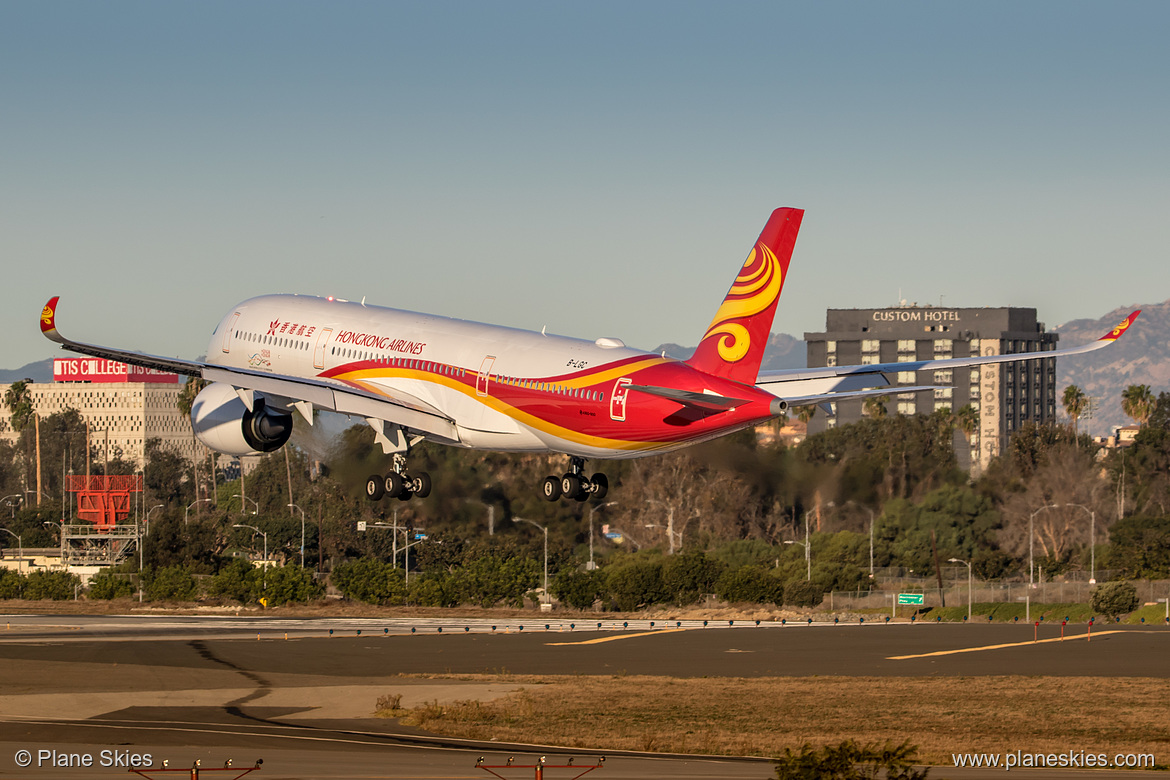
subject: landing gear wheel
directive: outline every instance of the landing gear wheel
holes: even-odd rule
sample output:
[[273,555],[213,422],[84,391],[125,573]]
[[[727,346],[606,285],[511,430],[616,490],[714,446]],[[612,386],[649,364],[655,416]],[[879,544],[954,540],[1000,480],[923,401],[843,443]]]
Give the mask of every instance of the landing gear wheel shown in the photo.
[[560,491],[566,498],[575,499],[583,494],[581,479],[576,474],[568,473],[562,476],[560,483]]
[[382,478],[377,475],[372,475],[367,479],[366,486],[366,494],[368,499],[372,501],[376,501],[381,499],[385,492]]
[[409,501],[413,497],[413,493],[405,489],[398,497],[398,501]]
[[542,484],[542,494],[545,500],[551,502],[557,501],[561,495],[561,480],[554,476],[550,476],[545,478]]
[[410,491],[407,491],[405,481],[399,473],[395,472],[390,472],[384,479],[385,494],[392,498],[401,498],[404,494],[408,495]]
[[590,480],[593,486],[593,490],[592,497],[599,501],[604,499],[608,492],[609,486],[608,479],[604,473],[595,473]]
[[430,494],[432,484],[428,473],[424,472],[420,472],[413,480],[412,491],[415,496],[419,498],[425,498]]

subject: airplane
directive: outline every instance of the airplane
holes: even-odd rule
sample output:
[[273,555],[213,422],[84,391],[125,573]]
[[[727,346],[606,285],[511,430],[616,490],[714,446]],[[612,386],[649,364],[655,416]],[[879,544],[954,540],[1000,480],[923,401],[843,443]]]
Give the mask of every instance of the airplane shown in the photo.
[[[634,349],[613,337],[584,340],[336,299],[290,294],[255,296],[231,308],[214,329],[205,361],[182,360],[67,340],[56,327],[57,296],[42,309],[41,331],[65,350],[207,380],[192,405],[191,420],[197,439],[214,451],[239,457],[276,451],[290,439],[295,414],[311,425],[318,409],[364,418],[392,464],[386,474],[369,476],[365,491],[370,500],[425,498],[432,490],[429,474],[408,469],[410,449],[422,440],[477,450],[568,455],[568,472],[546,477],[540,487],[547,501],[603,499],[609,488],[605,473],[586,474],[587,459],[629,459],[669,452],[766,422],[790,408],[889,394],[887,373],[945,369],[1080,354],[1108,346],[1127,330],[1141,311],[1136,311],[1098,340],[1082,346],[1042,352],[760,372],[759,367],[805,211],[784,207],[773,211],[691,358],[682,360]],[[932,385],[896,386],[899,394],[936,389]]]

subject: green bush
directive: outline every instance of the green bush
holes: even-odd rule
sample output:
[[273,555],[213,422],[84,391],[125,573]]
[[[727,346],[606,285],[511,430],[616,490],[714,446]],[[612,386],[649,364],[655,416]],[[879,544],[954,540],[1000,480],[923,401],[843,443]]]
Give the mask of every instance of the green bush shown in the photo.
[[826,746],[816,749],[807,744],[803,745],[797,753],[787,748],[784,754],[775,761],[776,780],[870,780],[882,776],[888,780],[925,780],[929,772],[928,767],[920,770],[913,768],[917,757],[917,749],[907,741],[899,745],[890,743],[880,746],[875,744],[859,745],[850,739],[836,746]]
[[597,600],[601,598],[604,592],[605,577],[599,570],[587,571],[580,571],[574,568],[565,568],[560,571],[550,584],[550,588],[552,595],[566,605],[576,609],[584,610],[591,609]]
[[526,593],[539,586],[542,581],[542,568],[538,561],[517,556],[503,557],[489,554],[472,559],[450,574],[446,582],[450,597],[457,602],[468,602],[484,607],[491,607],[502,601],[514,607],[521,607]]
[[157,570],[148,568],[144,572],[145,593],[151,600],[162,601],[193,601],[198,594],[198,586],[192,574],[184,566],[168,566]]
[[334,584],[346,598],[373,604],[402,604],[406,593],[404,578],[404,572],[383,561],[371,558],[363,558],[358,560],[342,563],[334,569],[331,576]]
[[784,584],[772,571],[756,565],[747,565],[726,572],[720,577],[716,587],[717,594],[727,602],[774,603],[778,605],[784,603]]
[[221,568],[210,580],[208,584],[208,592],[210,596],[229,599],[242,603],[250,603],[256,601],[257,577],[257,569],[244,559],[236,558]]
[[1170,517],[1126,517],[1113,524],[1109,530],[1110,544],[1105,556],[1106,564],[1120,571],[1125,577],[1155,579],[1170,576]]
[[460,602],[453,592],[451,576],[445,573],[439,574],[432,574],[428,573],[411,579],[408,590],[407,597],[409,603],[419,606],[436,607],[445,607],[454,606]]
[[75,588],[80,584],[80,580],[77,576],[64,571],[34,571],[27,576],[27,581],[24,591],[24,598],[31,600],[67,600],[73,598],[75,594]]
[[115,575],[106,569],[91,578],[87,593],[91,599],[109,600],[131,596],[135,591],[134,585],[126,575]]
[[636,560],[607,570],[606,589],[614,608],[620,611],[632,611],[644,606],[667,600],[662,576],[663,566],[661,560]]
[[0,568],[0,599],[19,599],[23,597],[27,579],[24,575],[11,569],[4,568]]
[[291,602],[306,602],[323,596],[324,589],[315,579],[313,570],[294,565],[287,565],[280,567],[270,567],[267,572],[259,571],[260,593],[267,601],[267,606],[276,606]]
[[682,606],[695,603],[707,594],[715,592],[716,584],[726,568],[723,562],[709,557],[701,551],[691,551],[669,557],[663,564],[663,586],[667,594],[677,605]]
[[1140,604],[1135,586],[1125,581],[1103,583],[1092,591],[1090,603],[1094,611],[1113,617],[1131,612],[1138,608]]
[[785,604],[792,606],[813,608],[819,606],[824,600],[824,589],[816,583],[801,579],[789,581],[784,588],[785,598]]

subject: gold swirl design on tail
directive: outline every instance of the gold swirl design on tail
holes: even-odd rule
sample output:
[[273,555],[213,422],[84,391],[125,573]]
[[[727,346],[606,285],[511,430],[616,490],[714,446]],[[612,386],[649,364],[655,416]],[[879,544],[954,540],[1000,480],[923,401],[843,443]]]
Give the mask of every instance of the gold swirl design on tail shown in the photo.
[[775,302],[780,293],[783,281],[780,262],[771,249],[761,243],[751,251],[740,273],[702,340],[718,336],[717,351],[725,362],[736,362],[746,356],[751,346],[750,333],[744,325],[733,320],[749,318],[766,310]]

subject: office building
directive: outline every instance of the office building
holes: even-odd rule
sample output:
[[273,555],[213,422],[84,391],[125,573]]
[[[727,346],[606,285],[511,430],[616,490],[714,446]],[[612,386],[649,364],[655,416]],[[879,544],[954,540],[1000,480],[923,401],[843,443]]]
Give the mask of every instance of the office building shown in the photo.
[[[826,315],[826,332],[806,334],[808,366],[858,365],[1048,351],[1056,349],[1058,334],[1048,333],[1031,308],[957,308],[901,306],[877,309],[829,309]],[[938,410],[957,410],[969,404],[978,412],[979,426],[968,439],[956,431],[956,454],[961,465],[983,468],[1001,451],[1010,435],[1026,421],[1045,422],[1056,418],[1055,357],[1024,362],[947,370],[893,372],[886,374],[890,387],[887,413],[930,414]],[[809,424],[809,434],[861,419],[864,401],[854,400],[831,404],[831,415],[819,410]],[[898,393],[897,386],[940,386],[932,391]]]

